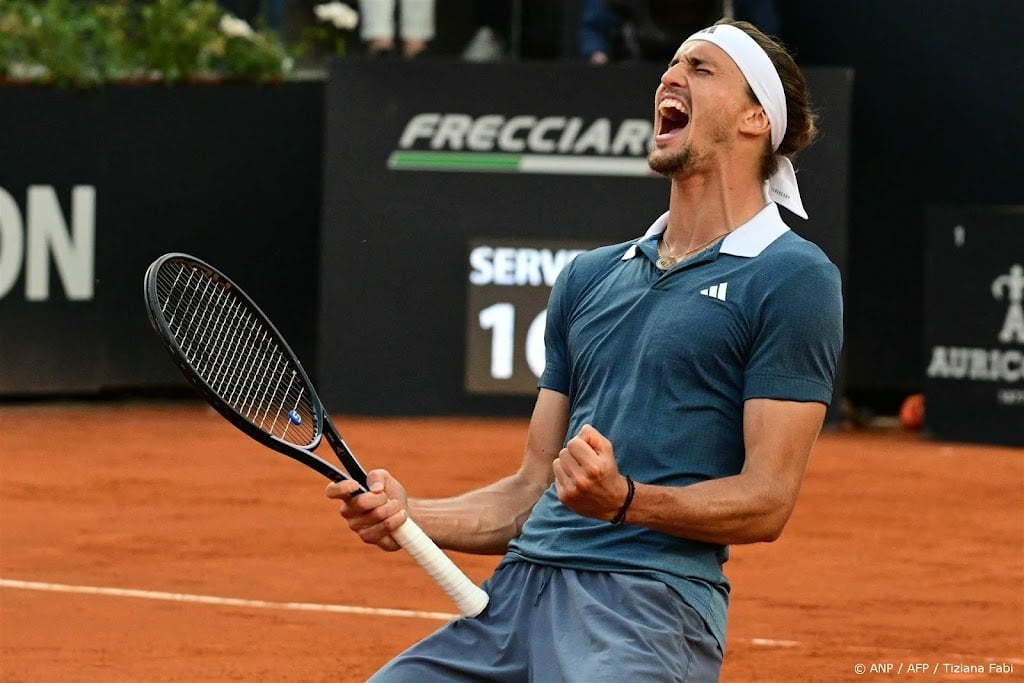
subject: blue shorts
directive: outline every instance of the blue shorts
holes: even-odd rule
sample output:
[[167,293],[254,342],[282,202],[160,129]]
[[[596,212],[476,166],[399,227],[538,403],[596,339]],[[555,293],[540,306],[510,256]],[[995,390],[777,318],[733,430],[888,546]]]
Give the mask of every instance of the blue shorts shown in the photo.
[[370,679],[371,683],[527,682],[581,681],[622,683],[626,681],[703,683],[718,681],[723,654],[703,619],[678,594],[660,581],[638,575],[569,570],[517,560],[503,562],[484,586],[492,600],[482,615],[472,619],[456,619],[402,653]]

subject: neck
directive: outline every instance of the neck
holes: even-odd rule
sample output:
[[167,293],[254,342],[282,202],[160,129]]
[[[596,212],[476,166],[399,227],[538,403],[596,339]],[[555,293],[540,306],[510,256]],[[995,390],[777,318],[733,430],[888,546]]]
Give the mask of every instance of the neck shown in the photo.
[[730,232],[748,221],[766,206],[762,183],[754,177],[738,181],[731,180],[729,175],[724,173],[697,174],[684,178],[673,178],[671,187],[668,226],[663,238],[673,253],[683,252],[715,237]]

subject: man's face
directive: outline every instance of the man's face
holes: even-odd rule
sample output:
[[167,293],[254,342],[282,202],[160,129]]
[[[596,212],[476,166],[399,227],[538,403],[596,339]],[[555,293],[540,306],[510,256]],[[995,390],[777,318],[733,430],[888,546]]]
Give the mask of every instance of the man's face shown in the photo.
[[695,40],[682,44],[663,75],[655,96],[654,135],[648,160],[651,169],[669,177],[685,176],[712,169],[719,155],[727,153],[736,135],[740,116],[743,110],[751,105],[746,82],[738,67],[722,49],[706,41]]

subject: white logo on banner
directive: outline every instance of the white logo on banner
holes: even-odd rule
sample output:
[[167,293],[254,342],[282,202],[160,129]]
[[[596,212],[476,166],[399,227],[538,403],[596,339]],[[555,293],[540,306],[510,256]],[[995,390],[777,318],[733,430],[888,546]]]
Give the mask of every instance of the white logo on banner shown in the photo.
[[[1015,384],[1024,381],[1024,351],[1020,348],[982,348],[943,346],[934,346],[927,372],[928,377],[933,378]],[[996,301],[1008,300],[1009,307],[1001,329],[996,336],[999,342],[1006,344],[1016,343],[1024,347],[1024,267],[1014,263],[1007,272],[995,278],[991,284],[991,293]],[[1024,390],[1005,388],[997,392],[997,402],[1006,405],[1024,405]]]
[[994,280],[992,284],[992,294],[998,300],[1002,300],[1005,293],[1010,305],[1002,329],[998,336],[999,341],[1005,343],[1016,342],[1024,344],[1024,293],[1024,268],[1019,264],[1015,264],[1010,268],[1009,273],[1002,275]]
[[74,186],[71,195],[71,220],[69,225],[53,186],[37,185],[27,188],[27,207],[24,217],[12,194],[0,187],[0,300],[10,292],[24,271],[25,300],[38,302],[50,300],[50,263],[54,263],[67,300],[84,301],[93,299],[95,255],[95,222],[96,192],[93,186]]
[[399,146],[388,158],[388,168],[394,171],[455,171],[477,173],[502,173],[660,177],[649,169],[646,159],[652,137],[653,123],[646,119],[615,119],[604,117],[588,120],[582,117],[521,115],[509,116],[497,114],[477,116],[461,113],[424,112],[414,115],[408,120],[400,137]]

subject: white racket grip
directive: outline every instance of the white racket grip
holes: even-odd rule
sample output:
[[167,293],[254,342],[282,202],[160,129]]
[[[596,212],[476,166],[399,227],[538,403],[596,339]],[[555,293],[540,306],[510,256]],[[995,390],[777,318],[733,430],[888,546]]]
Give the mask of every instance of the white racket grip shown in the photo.
[[391,532],[392,536],[441,587],[455,603],[462,616],[472,618],[480,614],[490,601],[487,593],[473,583],[452,561],[422,530],[412,519],[408,518],[401,526]]

